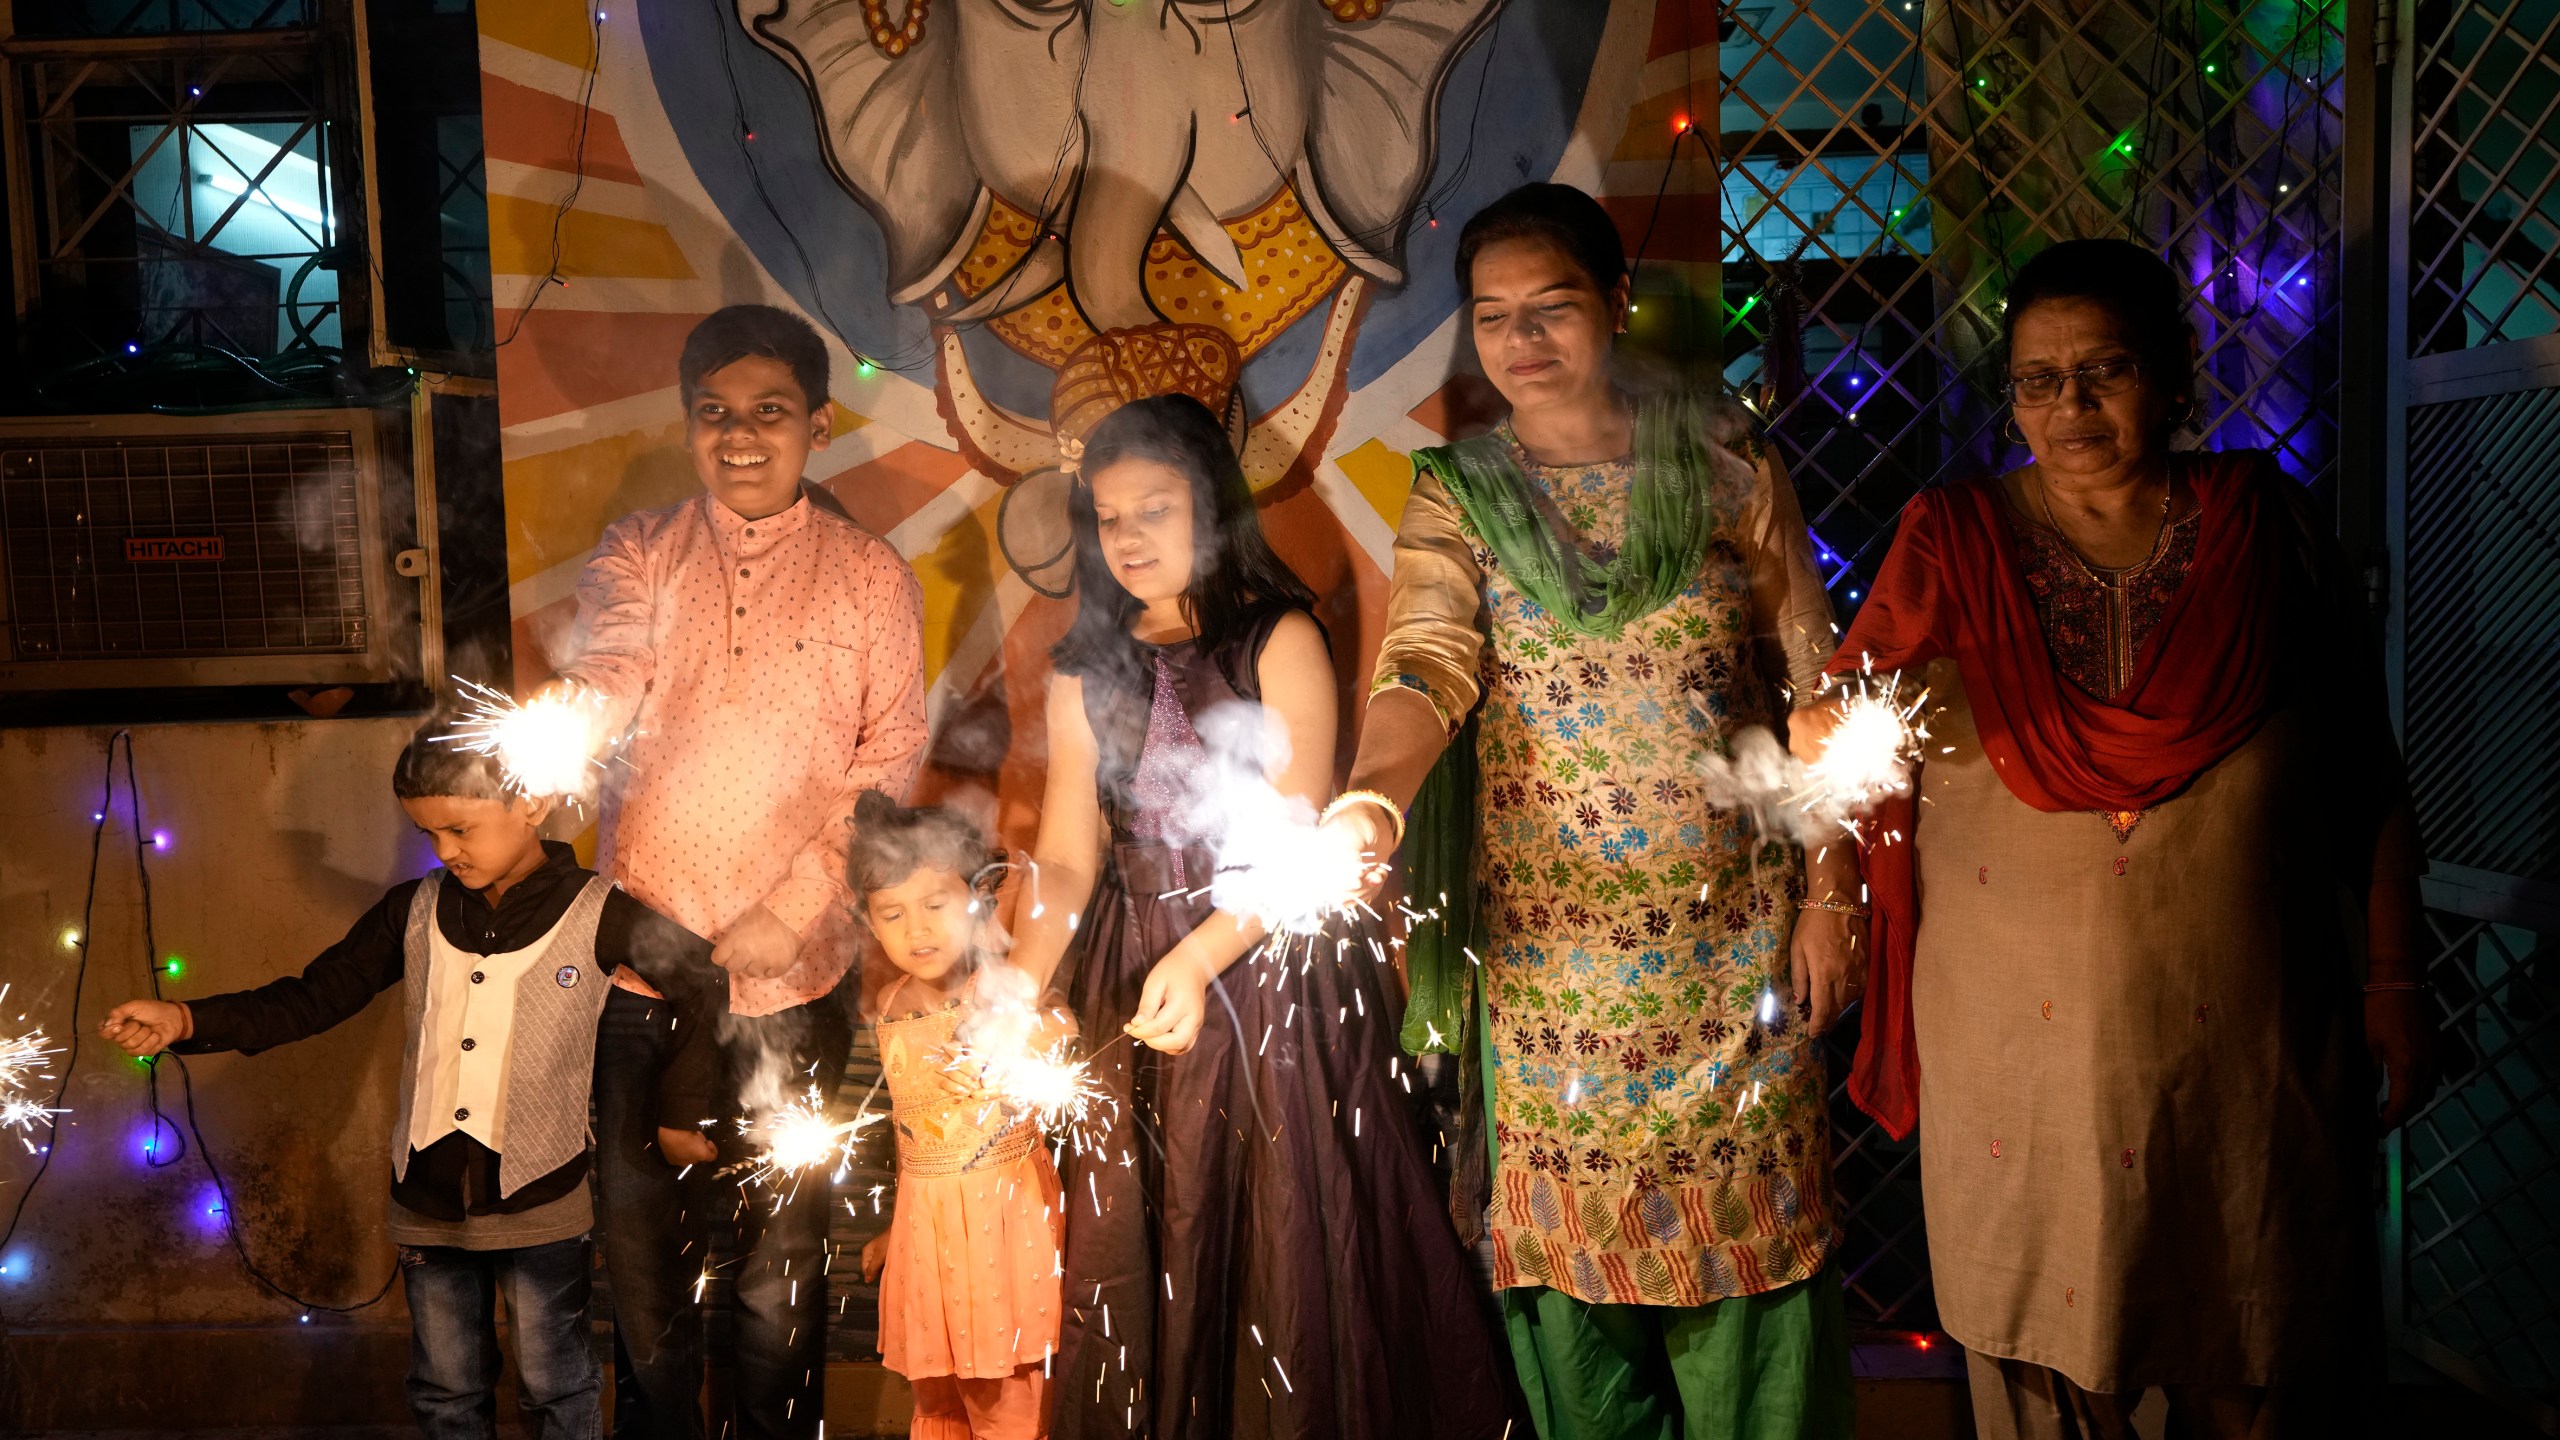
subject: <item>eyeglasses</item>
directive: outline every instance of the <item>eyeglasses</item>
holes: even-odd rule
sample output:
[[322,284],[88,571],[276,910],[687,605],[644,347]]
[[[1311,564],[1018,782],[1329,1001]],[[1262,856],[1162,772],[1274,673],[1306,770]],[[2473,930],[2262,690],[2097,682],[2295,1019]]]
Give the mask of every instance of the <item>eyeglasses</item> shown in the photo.
[[2109,396],[2126,392],[2138,383],[2141,370],[2140,361],[2130,357],[2107,360],[2070,368],[2009,377],[2005,388],[2012,406],[2031,408],[2053,404],[2060,399],[2066,381],[2078,379],[2083,396]]

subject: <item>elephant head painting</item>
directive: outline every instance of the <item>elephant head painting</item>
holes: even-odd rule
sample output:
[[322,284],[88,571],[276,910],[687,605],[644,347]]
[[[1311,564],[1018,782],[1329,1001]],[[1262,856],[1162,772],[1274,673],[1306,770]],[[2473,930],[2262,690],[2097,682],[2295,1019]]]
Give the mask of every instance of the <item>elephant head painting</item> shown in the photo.
[[834,175],[873,215],[885,238],[890,296],[931,316],[956,437],[981,467],[1008,481],[1053,456],[1049,427],[989,402],[970,380],[958,327],[980,324],[1011,348],[1053,369],[1100,333],[1184,323],[1224,329],[1246,360],[1295,321],[1325,307],[1323,344],[1300,393],[1251,423],[1244,458],[1258,484],[1305,471],[1335,404],[1366,286],[1400,281],[1401,240],[1434,162],[1434,118],[1447,69],[1501,0],[737,0],[745,30],[787,62],[806,87]]

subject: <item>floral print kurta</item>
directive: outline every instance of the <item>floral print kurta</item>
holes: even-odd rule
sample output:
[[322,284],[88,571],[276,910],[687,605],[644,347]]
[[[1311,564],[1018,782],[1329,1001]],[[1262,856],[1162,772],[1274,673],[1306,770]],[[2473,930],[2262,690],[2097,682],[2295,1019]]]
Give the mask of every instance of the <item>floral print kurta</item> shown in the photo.
[[[1480,700],[1477,884],[1490,948],[1481,957],[1491,1023],[1485,1052],[1497,1151],[1489,1217],[1498,1286],[1551,1286],[1584,1301],[1686,1306],[1769,1290],[1813,1274],[1826,1259],[1833,1232],[1824,1068],[1789,993],[1788,944],[1803,863],[1792,844],[1756,837],[1746,817],[1709,808],[1699,787],[1700,762],[1745,725],[1775,725],[1790,687],[1810,687],[1836,639],[1793,492],[1727,413],[1734,485],[1709,563],[1685,593],[1608,641],[1570,632],[1518,591],[1436,478],[1420,476],[1400,526],[1389,619],[1374,688],[1402,685],[1423,692],[1453,729]],[[1631,462],[1542,468],[1505,432],[1515,462],[1554,503],[1586,549],[1602,557],[1623,538]]]

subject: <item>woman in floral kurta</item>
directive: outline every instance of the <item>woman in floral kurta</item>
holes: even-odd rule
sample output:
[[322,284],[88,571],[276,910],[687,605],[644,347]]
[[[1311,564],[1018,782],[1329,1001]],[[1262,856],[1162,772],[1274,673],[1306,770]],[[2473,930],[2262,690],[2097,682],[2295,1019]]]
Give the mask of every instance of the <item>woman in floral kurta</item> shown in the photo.
[[[1858,904],[1829,890],[1830,856],[1808,891],[1805,855],[1706,802],[1701,771],[1746,726],[1778,727],[1792,689],[1811,686],[1835,639],[1794,494],[1756,447],[1740,408],[1667,397],[1632,402],[1608,377],[1609,336],[1625,309],[1624,266],[1596,204],[1565,187],[1536,186],[1472,221],[1461,255],[1483,367],[1514,408],[1495,438],[1424,455],[1399,529],[1386,635],[1352,785],[1333,810],[1379,852],[1397,843],[1396,815],[1471,714],[1477,767],[1473,858],[1482,966],[1481,1046],[1493,1131],[1488,1220],[1515,1358],[1543,1437],[1846,1435],[1849,1385],[1837,1282],[1823,1271],[1833,1234],[1824,1070],[1813,1037],[1856,992]],[[1560,615],[1559,589],[1537,580],[1536,515],[1554,540],[1545,570],[1579,570],[1581,624]],[[1686,460],[1678,514],[1643,477],[1673,452]]]

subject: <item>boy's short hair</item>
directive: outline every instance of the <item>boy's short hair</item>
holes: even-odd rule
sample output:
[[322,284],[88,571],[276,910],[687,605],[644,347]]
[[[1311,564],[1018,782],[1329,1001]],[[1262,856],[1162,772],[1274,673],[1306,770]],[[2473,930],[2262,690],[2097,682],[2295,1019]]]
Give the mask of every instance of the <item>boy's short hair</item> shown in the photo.
[[395,764],[393,784],[398,799],[459,798],[504,801],[515,799],[494,756],[458,748],[437,738],[453,734],[458,716],[440,711],[415,731]]
[[724,307],[702,320],[689,334],[679,358],[680,395],[688,404],[705,376],[747,357],[762,357],[782,363],[790,369],[813,413],[828,404],[830,362],[824,341],[808,321],[781,309],[767,305],[741,304]]

